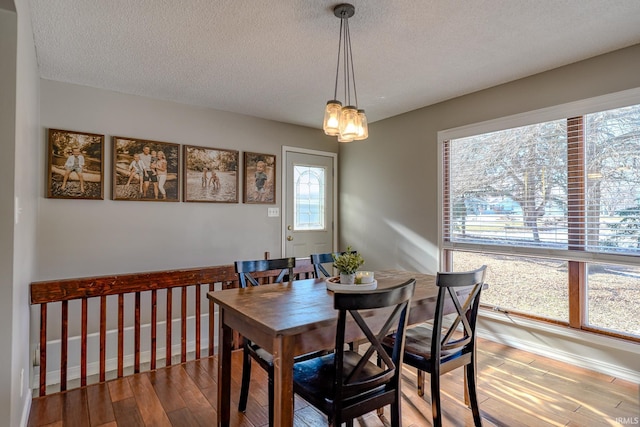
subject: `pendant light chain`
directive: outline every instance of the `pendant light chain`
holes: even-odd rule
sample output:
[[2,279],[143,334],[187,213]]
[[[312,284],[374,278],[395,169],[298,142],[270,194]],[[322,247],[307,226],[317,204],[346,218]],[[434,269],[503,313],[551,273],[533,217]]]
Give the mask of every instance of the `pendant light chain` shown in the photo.
[[342,45],[342,31],[343,21],[341,18],[340,27],[340,34],[338,46],[338,51],[336,69],[336,74],[334,92],[334,100],[337,99],[338,82],[339,78],[340,61],[340,57]]
[[346,33],[348,38],[349,48],[349,57],[351,66],[351,70],[353,85],[353,89],[355,101],[355,105],[357,109],[358,103],[357,90],[356,88],[355,69],[353,65],[353,53],[351,45],[350,30],[348,24],[348,20],[347,22],[347,29]]
[[348,28],[348,20],[343,17],[341,20],[341,27],[344,21],[344,33],[340,35],[343,39],[344,46],[343,53],[344,59],[343,57],[344,68],[343,66],[344,76],[345,102],[347,105],[351,105],[350,90],[350,74],[349,72],[350,64],[348,60],[349,50],[349,41],[347,36]]

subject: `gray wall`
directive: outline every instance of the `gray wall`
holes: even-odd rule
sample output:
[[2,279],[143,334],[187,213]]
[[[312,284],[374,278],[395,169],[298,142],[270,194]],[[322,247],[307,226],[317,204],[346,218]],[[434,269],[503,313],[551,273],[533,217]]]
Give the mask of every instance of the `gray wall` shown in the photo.
[[[12,344],[13,306],[13,240],[14,232],[13,227],[15,151],[15,92],[17,49],[17,15],[11,11],[0,9],[0,64],[0,138],[3,154],[0,158],[0,193],[2,201],[0,205],[0,321],[0,342]],[[0,367],[0,414],[11,414],[14,407],[12,400],[15,393],[15,386],[12,375],[11,364],[3,363]],[[0,350],[0,360],[7,361],[12,361],[12,345],[1,345]]]
[[363,252],[369,269],[403,268],[432,273],[438,270],[438,217],[437,193],[438,167],[437,132],[443,130],[629,89],[640,87],[640,44],[631,47],[421,109],[374,123],[370,126],[369,139],[363,142],[342,145],[340,153],[340,196],[341,248],[350,245]]
[[[29,12],[27,1],[4,1],[0,3],[0,138],[2,146],[0,161],[0,247],[0,340],[3,344],[0,348],[0,425],[15,426],[25,424],[31,400],[29,382],[31,361],[28,337],[29,331],[29,287],[35,267],[35,222],[37,206],[37,174],[33,173],[40,149],[38,124],[39,120],[39,80]],[[14,216],[16,200],[21,210],[16,224]]]
[[[209,109],[47,80],[40,80],[40,117],[38,166],[37,172],[39,207],[37,214],[37,263],[34,281],[130,273],[229,264],[238,259],[261,259],[267,251],[273,258],[281,255],[281,218],[267,216],[267,208],[274,205],[243,204],[241,189],[238,203],[206,203],[123,201],[111,201],[112,161],[112,136],[128,137],[207,147],[240,150],[241,159],[244,151],[275,154],[277,158],[277,207],[281,204],[280,183],[281,154],[283,145],[333,152],[337,151],[339,144],[318,130]],[[49,128],[105,134],[104,172],[105,200],[46,199],[46,141]],[[77,367],[75,338],[79,333],[79,324],[70,324],[70,370]],[[49,308],[50,340],[58,338],[59,306]],[[35,350],[37,346],[39,313],[35,307],[31,309],[31,347]],[[54,377],[57,370],[58,344],[50,341],[48,374]],[[90,328],[94,326],[95,319],[90,320]],[[71,303],[70,311],[78,309]],[[238,184],[242,187],[242,173]]]
[[[204,203],[163,203],[111,200],[112,135],[234,150],[276,154],[279,174],[282,163],[281,146],[286,145],[335,152],[338,148],[337,144],[317,130],[213,110],[58,82],[41,80],[41,107],[42,143],[45,144],[47,127],[105,134],[105,200],[41,199],[38,214],[38,253],[37,280],[43,280],[228,264],[237,259],[263,258],[265,250],[275,257],[281,254],[280,218],[267,217],[267,205]],[[46,162],[43,149],[40,164],[41,198],[45,193],[45,176],[42,171]],[[281,194],[278,187],[277,196],[279,207]]]

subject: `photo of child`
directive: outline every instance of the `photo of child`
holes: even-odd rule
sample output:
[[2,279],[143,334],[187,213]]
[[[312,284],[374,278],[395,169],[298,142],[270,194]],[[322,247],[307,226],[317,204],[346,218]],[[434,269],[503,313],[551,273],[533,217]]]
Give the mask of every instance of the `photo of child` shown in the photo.
[[270,204],[275,203],[276,199],[275,188],[276,164],[276,156],[267,154],[251,153],[245,152],[244,163],[245,172],[244,177],[244,203],[259,203]]
[[197,146],[188,146],[184,145],[184,202],[238,203],[238,179],[239,151],[233,150],[221,149]]
[[102,135],[54,129],[49,129],[47,198],[54,198],[99,199],[103,199],[103,168],[104,136]]

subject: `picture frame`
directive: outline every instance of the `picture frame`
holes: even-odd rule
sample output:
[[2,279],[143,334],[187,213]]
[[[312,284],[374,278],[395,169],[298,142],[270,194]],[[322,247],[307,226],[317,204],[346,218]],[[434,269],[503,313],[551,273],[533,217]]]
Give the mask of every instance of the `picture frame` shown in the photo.
[[245,152],[243,166],[244,170],[243,177],[244,186],[243,197],[243,202],[250,204],[276,204],[276,155],[259,153]]
[[183,145],[183,201],[189,202],[232,203],[238,203],[239,185],[239,151],[234,150],[187,145]]
[[112,200],[167,202],[180,202],[180,176],[179,172],[180,158],[180,144],[127,137],[113,136],[113,150],[112,175],[113,179]]
[[104,135],[92,133],[49,128],[48,133],[48,140],[46,198],[104,200]]

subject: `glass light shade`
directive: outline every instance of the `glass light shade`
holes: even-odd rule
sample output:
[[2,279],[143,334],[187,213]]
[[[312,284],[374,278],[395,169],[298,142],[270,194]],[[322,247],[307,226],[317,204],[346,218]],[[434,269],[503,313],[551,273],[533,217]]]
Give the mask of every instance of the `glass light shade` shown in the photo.
[[343,143],[348,143],[354,141],[354,139],[352,138],[343,138],[339,133],[337,136],[337,141]]
[[323,125],[323,129],[326,135],[335,136],[339,134],[339,128],[340,114],[342,106],[341,102],[336,100],[332,100],[327,102],[325,110],[324,120]]
[[360,121],[360,126],[358,130],[358,135],[353,139],[358,140],[363,140],[368,138],[368,124],[366,116],[364,110],[358,110],[358,114]]
[[353,140],[358,134],[358,130],[360,126],[360,121],[356,107],[351,106],[347,106],[342,108],[340,116],[339,129],[339,133],[342,139],[348,139]]

